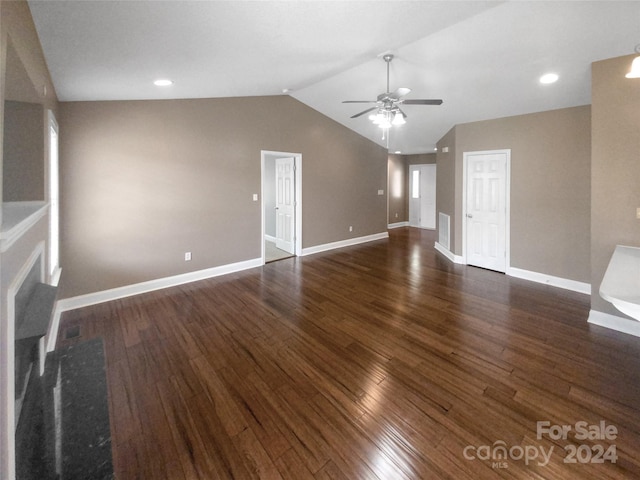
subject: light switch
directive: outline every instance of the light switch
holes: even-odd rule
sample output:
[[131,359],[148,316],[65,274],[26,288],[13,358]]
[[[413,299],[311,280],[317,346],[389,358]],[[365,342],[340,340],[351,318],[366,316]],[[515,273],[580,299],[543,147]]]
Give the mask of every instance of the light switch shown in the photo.
[[640,208],[639,206],[636,210],[636,218],[639,219],[640,219]]
[[378,195],[384,195],[384,190],[380,189],[378,191]]
[[253,200],[254,202],[258,201],[258,194],[253,194]]

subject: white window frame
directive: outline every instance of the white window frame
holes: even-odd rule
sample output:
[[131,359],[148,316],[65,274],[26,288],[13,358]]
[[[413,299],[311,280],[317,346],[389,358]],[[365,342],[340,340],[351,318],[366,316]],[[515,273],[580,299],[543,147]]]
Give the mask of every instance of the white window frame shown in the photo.
[[59,233],[59,126],[52,111],[48,109],[47,144],[48,184],[49,222],[48,255],[48,265],[49,283],[53,285],[57,285],[61,273],[59,253],[60,234]]

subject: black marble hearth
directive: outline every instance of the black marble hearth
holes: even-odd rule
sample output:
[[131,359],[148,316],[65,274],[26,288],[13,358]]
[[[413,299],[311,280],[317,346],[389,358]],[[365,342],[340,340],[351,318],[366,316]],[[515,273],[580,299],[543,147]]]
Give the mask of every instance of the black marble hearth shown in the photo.
[[45,376],[32,375],[16,434],[16,467],[17,479],[59,480],[76,479],[106,480],[114,478],[112,460],[104,350],[102,339],[95,339],[58,350],[48,355]]

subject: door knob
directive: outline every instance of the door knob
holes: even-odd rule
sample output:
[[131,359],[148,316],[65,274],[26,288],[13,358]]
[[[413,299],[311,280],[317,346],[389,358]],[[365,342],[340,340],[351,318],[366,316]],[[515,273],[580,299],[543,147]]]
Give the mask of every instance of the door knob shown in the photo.
[[467,214],[465,215],[469,218],[473,218],[473,215],[471,214]]

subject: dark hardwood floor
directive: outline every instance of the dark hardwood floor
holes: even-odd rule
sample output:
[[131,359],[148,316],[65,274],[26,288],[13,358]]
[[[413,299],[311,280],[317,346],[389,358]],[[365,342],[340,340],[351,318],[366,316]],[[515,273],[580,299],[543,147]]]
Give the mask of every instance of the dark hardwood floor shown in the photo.
[[[480,269],[452,264],[434,250],[434,232],[405,228],[391,231],[388,240],[272,263],[260,268],[73,311],[63,315],[59,346],[102,336],[105,342],[114,465],[118,479],[441,479],[527,478],[544,479],[609,479],[640,478],[640,339],[588,324],[589,297]],[[547,422],[553,435],[563,425],[571,426],[565,440],[545,432],[538,438],[537,422]],[[65,330],[79,325],[80,337],[65,340]],[[608,428],[608,439],[599,437],[601,422]],[[592,437],[580,438],[583,425]]]

